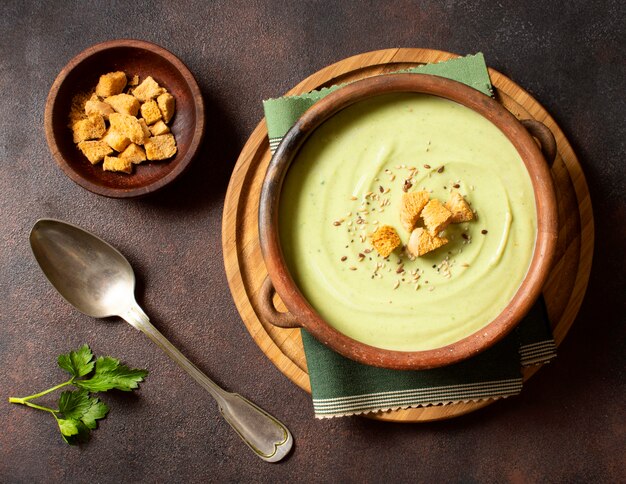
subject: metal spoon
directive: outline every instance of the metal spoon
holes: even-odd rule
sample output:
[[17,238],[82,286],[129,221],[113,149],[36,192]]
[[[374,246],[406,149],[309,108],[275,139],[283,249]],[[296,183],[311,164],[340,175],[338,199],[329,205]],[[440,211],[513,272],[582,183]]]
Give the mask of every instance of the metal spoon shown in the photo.
[[43,219],[36,222],[31,231],[29,239],[34,256],[48,279],[66,301],[85,314],[97,318],[119,316],[146,335],[206,390],[211,394],[218,404],[221,414],[248,446],[262,459],[269,462],[278,462],[292,449],[293,436],[283,424],[260,408],[238,394],[226,392],[204,374],[161,334],[150,322],[148,317],[136,302],[134,297],[135,275],[129,263],[119,251],[98,237],[76,226],[54,219]]

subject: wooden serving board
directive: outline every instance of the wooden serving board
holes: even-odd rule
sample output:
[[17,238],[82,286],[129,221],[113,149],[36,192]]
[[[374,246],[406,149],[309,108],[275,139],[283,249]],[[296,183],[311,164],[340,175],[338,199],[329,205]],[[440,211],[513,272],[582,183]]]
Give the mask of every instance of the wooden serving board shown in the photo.
[[[260,249],[258,229],[258,208],[261,186],[270,158],[265,120],[261,120],[242,150],[233,172],[226,196],[223,217],[223,249],[226,273],[234,301],[249,332],[266,356],[293,382],[307,392],[311,392],[305,356],[299,329],[281,329],[261,323],[258,316],[258,295],[261,284],[267,274]],[[520,119],[534,118],[550,128],[557,141],[558,154],[552,170],[557,192],[560,228],[555,263],[544,290],[544,294],[557,345],[564,339],[578,312],[587,286],[592,260],[594,232],[592,209],[587,185],[579,163],[570,144],[559,127],[543,107],[518,85],[497,71],[489,69],[497,98],[507,109]],[[447,52],[425,49],[387,49],[354,56],[327,67],[310,76],[286,94],[294,95],[344,82],[416,66],[420,64],[445,61],[459,56]],[[400,422],[414,422],[444,419],[461,415],[489,405],[493,400],[406,409],[367,415],[375,419]],[[524,379],[530,378],[541,366],[524,369]],[[282,302],[276,301],[279,310]]]

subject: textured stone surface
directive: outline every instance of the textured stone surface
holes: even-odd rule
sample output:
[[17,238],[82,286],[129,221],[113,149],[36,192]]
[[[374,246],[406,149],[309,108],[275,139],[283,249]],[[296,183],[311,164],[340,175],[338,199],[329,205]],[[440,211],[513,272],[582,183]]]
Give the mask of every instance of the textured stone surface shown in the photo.
[[[626,242],[624,62],[626,11],[621,1],[528,2],[459,0],[411,2],[133,2],[3,2],[0,24],[0,297],[0,422],[0,482],[252,481],[330,481],[507,481],[616,482],[626,478],[625,359],[624,248]],[[313,418],[309,397],[280,374],[253,343],[239,318],[228,289],[222,263],[220,229],[223,201],[229,176],[241,148],[262,114],[261,99],[277,96],[319,68],[353,54],[393,46],[434,48],[460,53],[484,52],[489,64],[526,88],[551,112],[573,144],[588,177],[596,220],[596,252],[589,290],[581,312],[555,362],[531,380],[521,395],[454,421],[417,425],[393,425],[357,418],[318,421]],[[46,146],[42,122],[45,96],[57,73],[74,54],[97,42],[124,36],[157,42],[179,56],[196,76],[206,99],[208,123],[203,151],[186,175],[165,191],[141,200],[112,200],[93,195],[71,182],[56,166]],[[269,466],[253,456],[220,418],[211,399],[142,336],[123,322],[90,320],[65,304],[39,273],[27,243],[28,230],[39,217],[57,217],[83,226],[106,238],[129,258],[139,277],[138,298],[158,328],[203,369],[231,390],[238,390],[284,421],[297,439],[293,454],[283,463]],[[56,355],[87,341],[97,353],[121,356],[128,364],[151,369],[149,378],[136,395],[105,395],[112,411],[85,447],[71,448],[63,443],[49,415],[6,403],[6,397],[47,388],[63,376],[55,366]]]

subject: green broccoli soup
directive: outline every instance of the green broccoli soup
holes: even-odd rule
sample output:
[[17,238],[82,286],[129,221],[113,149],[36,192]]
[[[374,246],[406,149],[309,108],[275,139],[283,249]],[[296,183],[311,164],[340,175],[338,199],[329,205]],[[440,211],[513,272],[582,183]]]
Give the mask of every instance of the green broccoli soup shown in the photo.
[[[349,337],[376,347],[404,351],[428,350],[451,344],[481,329],[496,317],[514,296],[528,269],[534,248],[536,235],[536,210],[531,179],[516,149],[496,126],[468,107],[434,96],[407,93],[378,96],[351,106],[329,119],[310,136],[287,172],[280,201],[279,224],[280,238],[287,266],[302,294],[329,324]],[[414,258],[406,249],[411,234],[400,220],[404,194],[420,190],[445,205],[454,192],[460,194],[473,214],[473,220],[450,224],[435,235],[444,245]],[[372,235],[382,226],[393,226],[402,243],[386,258],[374,249]]]

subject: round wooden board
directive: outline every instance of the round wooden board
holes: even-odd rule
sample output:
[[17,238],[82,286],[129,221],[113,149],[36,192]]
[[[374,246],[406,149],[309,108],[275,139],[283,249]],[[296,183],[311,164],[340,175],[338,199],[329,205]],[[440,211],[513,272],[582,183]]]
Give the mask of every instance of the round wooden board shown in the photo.
[[[260,249],[258,230],[258,206],[261,186],[270,158],[265,120],[262,120],[249,138],[240,155],[232,175],[226,196],[223,216],[222,237],[226,274],[235,303],[249,332],[266,356],[292,381],[307,392],[311,392],[306,363],[299,329],[282,329],[262,324],[258,317],[258,291],[267,274]],[[548,126],[557,139],[558,155],[552,170],[557,192],[560,225],[557,252],[554,266],[544,290],[544,294],[557,345],[561,343],[571,326],[580,307],[587,286],[592,260],[594,232],[592,209],[587,185],[578,160],[562,131],[545,109],[524,90],[502,74],[490,69],[490,75],[498,100],[519,119],[535,118]],[[425,49],[387,49],[354,56],[327,67],[310,76],[287,93],[293,95],[345,82],[428,63],[442,62],[459,56],[447,52]],[[452,418],[478,409],[490,404],[493,400],[406,409],[367,415],[375,419],[399,422],[417,422]],[[529,379],[541,366],[524,369],[524,379]],[[283,304],[277,299],[277,308]]]

